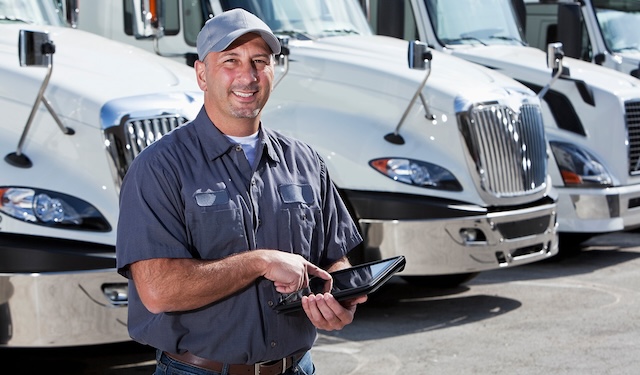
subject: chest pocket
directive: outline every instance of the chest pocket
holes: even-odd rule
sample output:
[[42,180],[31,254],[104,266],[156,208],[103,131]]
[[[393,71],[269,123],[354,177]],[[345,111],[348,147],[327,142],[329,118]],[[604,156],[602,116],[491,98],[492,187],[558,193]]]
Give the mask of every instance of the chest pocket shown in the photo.
[[312,248],[317,248],[322,228],[320,210],[314,197],[313,190],[310,185],[303,185],[291,184],[289,185],[281,185],[278,189],[283,205],[278,220],[278,245],[279,249],[299,254],[313,262],[317,261],[320,251],[311,252]]
[[220,258],[248,248],[248,244],[244,228],[242,210],[234,206],[233,202],[229,200],[228,192],[224,190],[208,190],[203,192],[198,191],[194,194],[192,202],[194,203],[187,212],[188,228],[191,242],[200,255],[204,259]]

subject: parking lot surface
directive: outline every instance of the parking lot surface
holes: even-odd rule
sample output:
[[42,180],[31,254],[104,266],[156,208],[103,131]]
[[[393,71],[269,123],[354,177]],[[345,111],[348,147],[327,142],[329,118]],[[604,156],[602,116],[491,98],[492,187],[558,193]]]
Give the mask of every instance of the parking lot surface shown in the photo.
[[[639,374],[640,368],[640,234],[631,232],[595,237],[579,253],[545,262],[483,273],[463,286],[446,290],[412,286],[397,277],[375,293],[365,305],[359,307],[353,324],[340,331],[322,332],[312,352],[319,375],[424,374],[456,375],[475,374]],[[39,372],[50,374],[151,374],[154,368],[153,351],[133,343],[86,348],[73,348],[50,350],[1,349],[3,367],[22,369],[13,374],[33,374]]]

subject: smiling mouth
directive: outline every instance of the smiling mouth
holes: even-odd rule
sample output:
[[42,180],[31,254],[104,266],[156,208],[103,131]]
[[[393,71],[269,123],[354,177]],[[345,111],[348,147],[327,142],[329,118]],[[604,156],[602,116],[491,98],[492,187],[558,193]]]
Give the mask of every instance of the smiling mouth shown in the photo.
[[255,92],[243,92],[233,91],[234,95],[244,98],[248,98],[253,96],[254,94],[255,96]]

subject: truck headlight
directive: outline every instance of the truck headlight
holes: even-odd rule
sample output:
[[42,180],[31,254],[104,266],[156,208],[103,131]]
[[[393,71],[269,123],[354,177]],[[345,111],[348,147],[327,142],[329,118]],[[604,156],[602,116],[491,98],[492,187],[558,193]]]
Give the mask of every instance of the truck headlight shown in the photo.
[[51,191],[21,187],[0,187],[0,211],[14,218],[30,223],[57,228],[106,232],[110,231],[111,227],[108,222],[95,207],[80,199],[64,194]]
[[609,173],[599,160],[589,152],[576,145],[570,143],[550,141],[550,145],[562,177],[563,181],[566,186],[596,187],[600,188],[612,186],[613,181]]
[[461,185],[451,172],[444,168],[431,163],[411,159],[401,158],[382,158],[371,160],[369,163],[375,170],[396,181],[415,186],[434,189],[456,191],[461,191],[463,190]]

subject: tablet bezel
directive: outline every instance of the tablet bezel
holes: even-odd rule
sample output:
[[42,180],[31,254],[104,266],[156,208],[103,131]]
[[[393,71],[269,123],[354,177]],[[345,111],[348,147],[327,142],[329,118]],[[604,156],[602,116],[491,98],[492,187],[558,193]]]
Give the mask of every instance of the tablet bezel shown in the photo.
[[[334,278],[342,274],[349,273],[359,273],[362,269],[383,263],[388,263],[382,271],[376,277],[371,279],[368,283],[360,285],[354,288],[346,289],[332,292],[335,298],[340,301],[372,293],[390,279],[394,274],[403,270],[406,263],[405,256],[398,256],[361,264],[348,268],[339,270],[331,273]],[[304,289],[287,295],[283,295],[279,302],[273,308],[279,312],[290,312],[302,309],[301,296],[311,294],[309,287]],[[320,293],[322,291],[315,291]]]

